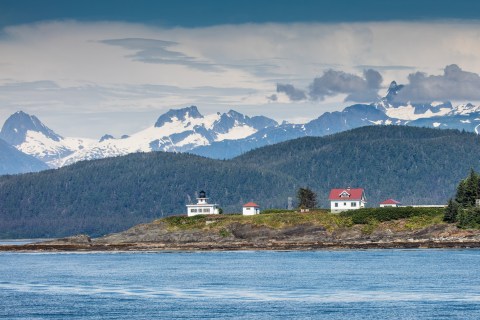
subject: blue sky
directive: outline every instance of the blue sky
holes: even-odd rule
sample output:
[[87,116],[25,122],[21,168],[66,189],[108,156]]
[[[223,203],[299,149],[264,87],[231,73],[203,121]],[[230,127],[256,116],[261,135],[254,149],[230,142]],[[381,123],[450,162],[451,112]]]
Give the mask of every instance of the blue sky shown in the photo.
[[188,1],[115,1],[1,0],[0,5],[0,124],[12,113],[20,109],[37,116],[53,129],[66,136],[85,136],[97,138],[105,133],[117,135],[130,134],[153,124],[158,116],[169,109],[195,105],[205,114],[232,109],[251,115],[262,114],[280,120],[304,122],[317,117],[324,112],[338,110],[350,104],[369,101],[383,95],[391,80],[409,85],[405,91],[405,99],[480,101],[480,21],[477,17],[480,7],[479,1],[340,1],[264,1]]
[[352,22],[406,20],[455,19],[477,19],[480,11],[480,2],[473,0],[454,1],[438,0],[406,0],[396,1],[374,0],[359,1],[347,0],[274,0],[246,0],[242,1],[202,0],[178,0],[174,1],[144,0],[81,0],[41,0],[3,0],[0,4],[1,17],[0,26],[23,23],[30,23],[42,20],[73,19],[81,21],[96,21],[111,20],[159,25],[167,27],[202,27],[223,24],[262,23],[274,22],[281,23],[304,22]]

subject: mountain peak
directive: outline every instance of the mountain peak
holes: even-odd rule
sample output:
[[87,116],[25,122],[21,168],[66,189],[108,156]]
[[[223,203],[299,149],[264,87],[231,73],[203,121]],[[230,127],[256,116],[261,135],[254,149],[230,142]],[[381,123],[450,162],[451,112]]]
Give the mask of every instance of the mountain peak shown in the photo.
[[12,145],[17,145],[22,144],[25,140],[28,131],[40,132],[46,136],[46,137],[55,141],[59,141],[64,138],[57,134],[55,132],[44,125],[36,116],[28,114],[22,111],[17,111],[8,118],[4,124],[0,133],[0,137]]
[[396,81],[392,81],[389,86],[386,97],[387,101],[391,102],[395,99],[394,98],[398,93],[404,86],[405,85],[398,85]]
[[113,136],[109,134],[107,134],[103,135],[100,139],[99,142],[102,142],[108,140],[114,139],[114,137]]
[[201,115],[196,106],[192,106],[188,107],[179,109],[171,109],[167,112],[159,117],[156,123],[155,122],[155,127],[162,127],[165,123],[172,122],[173,122],[174,117],[175,118],[181,121],[184,121],[189,118],[197,119],[199,118],[203,118],[203,115]]

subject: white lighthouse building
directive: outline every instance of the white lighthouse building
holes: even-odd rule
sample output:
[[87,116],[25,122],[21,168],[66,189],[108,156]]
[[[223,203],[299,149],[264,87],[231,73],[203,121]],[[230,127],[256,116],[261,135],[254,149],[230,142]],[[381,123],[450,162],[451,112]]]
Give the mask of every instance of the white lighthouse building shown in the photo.
[[219,214],[219,209],[218,204],[209,204],[206,195],[205,190],[204,192],[203,190],[199,192],[199,195],[197,199],[197,204],[192,204],[186,205],[187,209],[187,215],[189,216],[202,215],[215,214]]

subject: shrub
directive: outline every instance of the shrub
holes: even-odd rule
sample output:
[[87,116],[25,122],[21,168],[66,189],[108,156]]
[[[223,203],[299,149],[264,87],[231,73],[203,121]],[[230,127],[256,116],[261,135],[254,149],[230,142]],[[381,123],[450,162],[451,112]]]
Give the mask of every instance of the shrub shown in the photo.
[[295,210],[279,209],[266,209],[262,211],[261,210],[261,214],[265,214],[278,213],[282,213],[295,212]]
[[425,208],[403,207],[387,207],[383,208],[364,208],[356,210],[348,211],[340,213],[341,216],[346,217],[350,217],[354,224],[367,224],[373,219],[382,222],[393,220],[409,218],[415,216],[435,216],[443,213],[444,208]]
[[457,216],[457,226],[460,228],[468,229],[469,228],[473,228],[477,229],[480,228],[480,209],[478,208],[472,208],[468,209],[460,210]]

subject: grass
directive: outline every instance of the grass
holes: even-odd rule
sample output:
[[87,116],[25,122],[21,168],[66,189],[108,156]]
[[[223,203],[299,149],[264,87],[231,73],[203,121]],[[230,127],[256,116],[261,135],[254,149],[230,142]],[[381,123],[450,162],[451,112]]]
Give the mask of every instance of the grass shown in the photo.
[[301,213],[289,211],[275,211],[272,213],[263,213],[259,215],[249,216],[244,216],[239,214],[225,215],[200,215],[191,217],[183,216],[173,216],[159,220],[167,224],[167,228],[171,231],[184,230],[216,230],[222,237],[226,237],[230,236],[229,227],[233,223],[250,224],[256,226],[263,226],[274,229],[279,229],[303,224],[314,225],[320,225],[326,228],[327,231],[332,232],[339,229],[351,228],[355,225],[360,225],[362,232],[366,234],[370,234],[378,228],[387,227],[396,231],[421,229],[431,225],[443,223],[443,209],[439,208],[421,208],[403,207],[401,208],[365,208],[339,214],[333,214],[326,210],[316,210],[305,213]]

